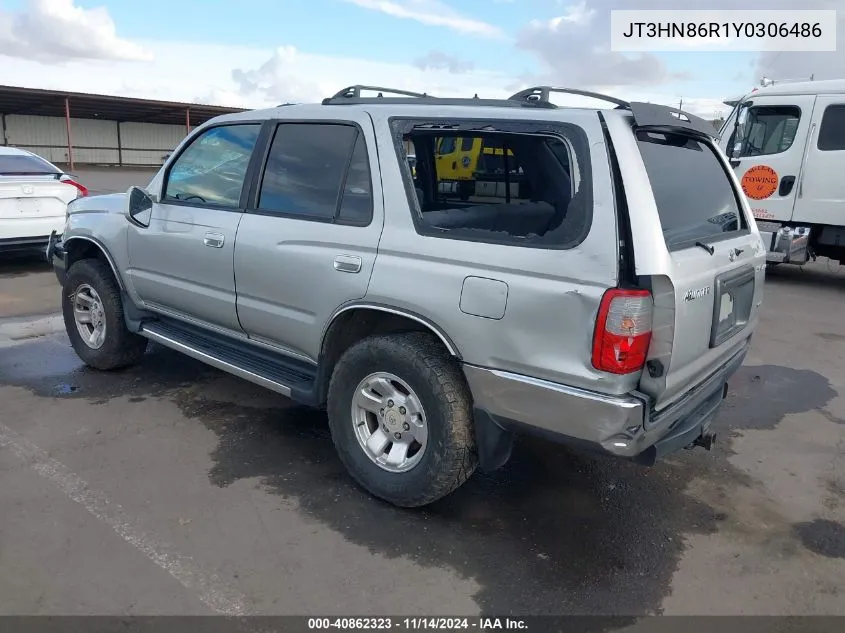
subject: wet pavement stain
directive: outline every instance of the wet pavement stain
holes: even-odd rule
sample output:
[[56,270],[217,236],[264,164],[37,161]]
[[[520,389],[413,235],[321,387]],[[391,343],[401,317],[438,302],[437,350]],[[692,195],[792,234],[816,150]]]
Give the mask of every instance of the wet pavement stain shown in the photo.
[[833,342],[845,342],[845,335],[837,333],[829,332],[817,332],[816,336],[826,341]]
[[[512,460],[499,472],[476,475],[454,494],[422,510],[400,510],[372,498],[353,483],[335,455],[324,413],[295,406],[282,397],[270,399],[271,406],[255,406],[254,387],[231,377],[235,402],[212,399],[206,384],[225,375],[177,353],[153,345],[141,365],[117,372],[98,372],[84,368],[64,339],[56,338],[8,349],[0,360],[0,383],[22,386],[44,397],[83,398],[94,404],[127,395],[133,402],[148,397],[170,398],[186,416],[198,420],[218,436],[209,482],[222,487],[244,478],[257,478],[267,492],[295,501],[298,510],[343,535],[346,539],[388,558],[405,557],[425,566],[450,569],[482,587],[474,597],[483,613],[639,615],[658,612],[684,547],[682,538],[689,533],[713,533],[730,520],[730,489],[750,482],[727,462],[723,444],[715,452],[684,451],[651,469],[603,457],[583,455],[543,441],[525,437],[518,442]],[[742,368],[732,382],[732,394],[715,424],[716,429],[771,428],[786,414],[824,407],[835,394],[826,380],[813,372],[768,366]],[[692,479],[704,479],[727,500],[716,509],[685,493]],[[56,384],[74,385],[77,389],[57,395]]]
[[797,524],[793,528],[797,537],[807,549],[821,556],[829,558],[845,558],[845,526],[833,521],[820,519],[809,522]]
[[259,478],[265,489],[284,498],[295,498],[298,509],[375,553],[389,557],[407,557],[422,565],[448,568],[479,583],[482,588],[474,598],[483,612],[529,614],[641,614],[658,611],[683,548],[684,531],[713,532],[721,516],[683,494],[686,482],[697,470],[666,465],[654,471],[608,459],[576,454],[555,445],[531,439],[521,440],[509,465],[494,474],[478,474],[452,495],[421,510],[400,510],[372,498],[352,483],[335,454],[324,414],[303,408],[256,409],[189,396],[176,400],[186,415],[200,420],[220,437],[210,478],[216,485],[225,486],[241,479]]
[[162,396],[176,389],[198,384],[220,374],[216,370],[159,346],[151,345],[141,364],[134,367],[107,372],[103,372],[89,368],[79,359],[64,336],[50,336],[27,343],[4,349],[0,353],[0,384],[26,387],[37,395],[45,397],[58,397],[85,398],[93,404],[102,404],[116,397],[127,396],[138,398]]
[[823,409],[837,394],[827,379],[817,372],[772,365],[741,367],[729,381],[729,394],[719,415],[720,420],[731,419],[731,428],[742,429],[770,429],[777,425],[785,415]]

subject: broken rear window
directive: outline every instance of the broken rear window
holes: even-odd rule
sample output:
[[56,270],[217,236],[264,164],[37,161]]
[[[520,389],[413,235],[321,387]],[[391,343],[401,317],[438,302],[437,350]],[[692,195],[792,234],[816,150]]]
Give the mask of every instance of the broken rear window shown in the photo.
[[568,248],[582,241],[589,229],[592,213],[588,145],[583,131],[571,125],[571,135],[559,132],[517,132],[509,129],[492,131],[491,126],[479,125],[473,130],[447,131],[401,122],[396,124],[399,157],[404,147],[413,146],[416,158],[415,170],[406,170],[405,176],[418,231],[423,234],[464,240],[552,248]]

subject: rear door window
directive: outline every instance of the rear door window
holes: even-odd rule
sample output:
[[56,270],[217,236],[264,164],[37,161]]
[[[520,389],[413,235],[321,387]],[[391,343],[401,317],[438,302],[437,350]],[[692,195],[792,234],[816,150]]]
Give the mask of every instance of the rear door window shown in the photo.
[[344,124],[312,123],[281,123],[277,128],[269,152],[260,188],[257,209],[264,214],[363,226],[370,224],[373,214],[372,181],[365,138],[355,126]]
[[694,246],[697,241],[708,243],[748,229],[737,194],[719,158],[709,145],[690,136],[638,131],[636,137],[654,195],[667,247],[671,250]]

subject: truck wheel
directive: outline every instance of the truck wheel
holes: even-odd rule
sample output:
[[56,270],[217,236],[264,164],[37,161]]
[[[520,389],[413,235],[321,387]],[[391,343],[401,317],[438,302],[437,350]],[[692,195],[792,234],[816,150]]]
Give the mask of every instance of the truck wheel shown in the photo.
[[87,365],[100,370],[111,370],[134,364],[143,356],[147,346],[147,339],[131,332],[126,328],[120,291],[109,267],[102,261],[95,259],[83,259],[70,266],[63,288],[62,305],[65,327],[72,346],[77,354]]
[[477,463],[470,394],[460,369],[432,335],[414,332],[367,338],[352,346],[342,355],[333,372],[328,391],[328,410],[331,435],[340,459],[355,480],[373,495],[401,507],[423,506],[444,497],[464,483],[475,470]]

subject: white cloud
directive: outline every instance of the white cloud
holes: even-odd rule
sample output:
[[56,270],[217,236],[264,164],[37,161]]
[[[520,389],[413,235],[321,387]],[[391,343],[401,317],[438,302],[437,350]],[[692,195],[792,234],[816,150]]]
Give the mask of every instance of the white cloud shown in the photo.
[[114,23],[105,7],[85,9],[74,5],[73,0],[29,0],[22,11],[0,11],[0,54],[36,60],[57,62],[74,59],[150,60],[151,54],[137,43],[118,37]]
[[[691,77],[670,73],[661,59],[650,53],[633,55],[610,51],[610,14],[611,10],[632,9],[630,0],[583,0],[568,3],[560,15],[551,19],[530,21],[521,31],[517,39],[517,46],[538,56],[546,68],[537,75],[547,82],[567,85],[594,86],[600,83],[634,87],[655,86]],[[791,78],[808,76],[815,72],[816,78],[845,77],[845,0],[807,0],[801,9],[839,9],[838,53],[768,53],[759,55],[754,69],[755,73]],[[740,7],[747,10],[798,9],[794,0],[749,0]],[[679,8],[677,0],[637,0],[636,10],[675,10]],[[722,11],[738,8],[735,0],[708,0],[707,10]],[[737,69],[726,69],[726,78]]]
[[[275,50],[261,48],[169,42],[146,41],[139,43],[154,55],[149,61],[130,62],[76,59],[62,66],[0,56],[4,83],[28,87],[80,91],[79,77],[85,78],[85,92],[175,101],[196,102],[250,108],[260,108],[287,102],[317,102],[353,83],[386,86],[447,97],[470,97],[477,93],[481,97],[504,98],[533,83],[528,79],[509,75],[494,70],[478,68],[459,74],[449,72],[448,68],[422,69],[411,64],[313,54],[286,45]],[[677,105],[681,96],[655,90],[650,92],[611,86],[598,86],[597,90],[625,99]],[[718,99],[685,99],[683,108],[710,118],[716,108],[726,109]],[[552,101],[560,105],[589,106],[601,105],[592,100],[556,94]]]
[[474,64],[456,57],[437,50],[431,50],[425,55],[415,60],[414,65],[423,70],[446,70],[451,73],[458,74],[470,72],[474,68]]
[[776,79],[809,79],[809,75],[814,75],[814,79],[818,80],[829,79],[839,79],[845,77],[845,0],[835,0],[819,3],[818,7],[811,8],[837,8],[837,52],[803,52],[783,53],[771,52],[760,54],[755,67],[756,79],[760,79],[764,75]]
[[412,20],[430,26],[440,26],[471,35],[497,39],[504,38],[504,33],[500,28],[486,22],[466,16],[458,12],[440,0],[343,0],[365,9],[378,11],[397,18]]

